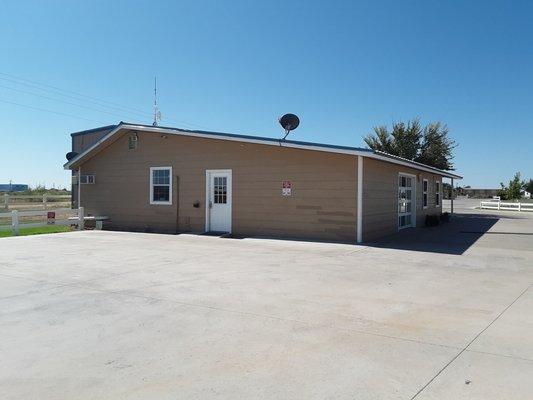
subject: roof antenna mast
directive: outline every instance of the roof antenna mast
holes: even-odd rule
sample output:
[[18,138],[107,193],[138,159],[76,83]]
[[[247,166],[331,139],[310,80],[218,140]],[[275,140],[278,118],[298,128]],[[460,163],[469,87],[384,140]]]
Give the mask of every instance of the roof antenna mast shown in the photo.
[[158,126],[158,121],[162,120],[161,119],[161,114],[158,108],[157,101],[157,79],[158,78],[154,77],[154,107],[153,105],[154,111],[153,121],[152,125],[154,126]]

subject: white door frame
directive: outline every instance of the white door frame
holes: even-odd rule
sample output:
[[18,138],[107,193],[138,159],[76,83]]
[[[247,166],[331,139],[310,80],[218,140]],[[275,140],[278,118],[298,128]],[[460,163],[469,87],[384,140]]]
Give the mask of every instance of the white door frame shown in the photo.
[[210,231],[210,208],[209,206],[211,190],[211,174],[223,173],[228,174],[227,191],[227,200],[229,207],[230,220],[229,223],[229,233],[233,232],[232,231],[232,169],[210,169],[206,170],[205,199],[205,231],[208,232]]
[[400,192],[398,181],[396,178],[397,192],[396,200],[397,214],[397,225],[398,231],[402,229],[412,227],[416,227],[416,221],[417,191],[417,187],[418,183],[417,180],[417,176],[413,174],[399,171],[398,175],[398,179],[401,176],[404,176],[412,178],[412,183],[411,206],[411,226],[400,227],[399,218],[400,213],[398,209],[399,201],[399,190]]

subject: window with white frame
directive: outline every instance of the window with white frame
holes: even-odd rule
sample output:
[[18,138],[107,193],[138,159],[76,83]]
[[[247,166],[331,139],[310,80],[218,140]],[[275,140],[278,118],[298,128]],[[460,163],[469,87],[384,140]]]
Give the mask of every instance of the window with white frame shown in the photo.
[[150,167],[150,204],[159,205],[168,205],[172,204],[172,167]]
[[440,206],[440,183],[441,182],[437,181],[435,183],[435,206]]
[[95,175],[81,175],[80,178],[80,183],[83,184],[94,184],[95,182]]
[[427,179],[423,179],[423,208],[427,208],[428,206],[428,181]]

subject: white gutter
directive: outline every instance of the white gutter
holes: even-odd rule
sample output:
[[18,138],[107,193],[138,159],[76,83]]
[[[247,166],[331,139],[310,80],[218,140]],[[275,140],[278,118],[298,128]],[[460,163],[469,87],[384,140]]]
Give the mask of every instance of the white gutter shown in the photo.
[[118,126],[90,147],[73,159],[64,164],[64,169],[70,169],[71,166],[83,158],[89,153],[101,144],[122,130],[130,130],[150,132],[154,132],[162,134],[196,137],[209,139],[242,142],[301,149],[327,152],[331,153],[346,154],[372,158],[437,174],[448,178],[463,179],[460,176],[436,169],[411,161],[380,155],[379,152],[363,151],[352,149],[346,149],[310,144],[302,144],[283,141],[273,141],[261,139],[226,136],[196,132],[182,131],[174,129],[155,127],[151,127],[127,124],[118,125]]

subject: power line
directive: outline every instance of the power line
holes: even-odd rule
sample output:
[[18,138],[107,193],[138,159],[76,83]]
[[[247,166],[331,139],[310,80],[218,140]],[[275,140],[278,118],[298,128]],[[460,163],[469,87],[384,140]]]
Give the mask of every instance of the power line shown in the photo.
[[[52,92],[57,95],[67,97],[79,101],[92,103],[102,107],[113,108],[120,112],[125,112],[129,114],[135,114],[151,118],[152,114],[142,110],[101,99],[96,97],[90,96],[77,92],[60,88],[52,85],[41,83],[36,81],[23,78],[2,72],[0,74],[4,76],[4,78],[0,76],[0,79],[19,85],[23,85],[46,92]],[[203,129],[209,129],[204,126],[186,121],[168,117],[166,120],[177,123],[181,125],[187,125],[193,128],[195,127]]]
[[[0,78],[6,80],[10,81],[14,83],[22,84],[28,86],[40,86],[52,89],[60,94],[66,97],[76,98],[71,95],[84,98],[89,99],[93,102],[100,103],[104,103],[121,109],[130,110],[135,113],[138,113],[146,115],[150,117],[151,113],[131,107],[125,106],[105,100],[79,93],[69,90],[62,89],[58,87],[51,85],[41,83],[1,72],[0,71],[0,75],[6,76],[13,79]],[[44,89],[40,88],[40,90],[49,91],[49,89]]]
[[[17,85],[23,85],[23,86],[42,91],[46,93],[50,93],[68,98],[73,99],[77,101],[86,102],[102,107],[110,108],[125,113],[125,112],[138,115],[141,113],[135,112],[129,112],[117,107],[111,106],[95,101],[82,99],[75,96],[67,95],[69,94],[58,93],[54,91],[48,89],[44,89],[34,85],[10,79],[0,77],[0,79]],[[4,86],[9,89],[22,91],[21,89],[17,89]],[[41,96],[40,94],[36,96]],[[151,114],[146,114],[149,116]]]
[[59,112],[42,108],[23,104],[6,100],[0,99],[0,102],[17,106],[36,110],[44,112],[52,113],[58,115],[66,116],[68,117],[80,119],[92,122],[95,122],[99,124],[105,124],[105,122],[100,121],[86,118],[66,113]]
[[0,84],[0,87],[18,92],[32,95],[38,97],[66,104],[71,105],[90,110],[115,116],[117,116],[122,119],[124,116],[123,114],[119,114],[103,110],[101,110],[83,105],[78,104],[71,102],[59,99],[57,99],[47,96],[20,89],[10,87],[6,86]]

